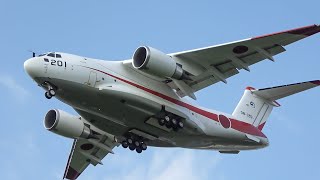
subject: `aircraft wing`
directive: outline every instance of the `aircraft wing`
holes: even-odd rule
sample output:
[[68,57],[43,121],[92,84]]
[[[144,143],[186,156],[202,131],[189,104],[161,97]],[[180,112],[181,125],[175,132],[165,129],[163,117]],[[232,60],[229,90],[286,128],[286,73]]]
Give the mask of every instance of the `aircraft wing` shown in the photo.
[[182,65],[183,69],[193,75],[190,80],[184,82],[195,92],[220,81],[227,83],[226,79],[238,73],[241,68],[250,71],[249,66],[265,59],[274,60],[273,56],[285,51],[284,46],[292,43],[317,33],[320,32],[320,25],[312,25],[296,29],[270,34],[247,39],[229,43],[215,46],[208,47],[170,54],[177,62]]
[[99,139],[101,140],[91,139],[75,139],[71,150],[64,174],[63,179],[69,179],[74,180],[78,178],[83,171],[87,168],[89,164],[91,164],[95,166],[98,164],[102,164],[101,160],[109,153],[113,153],[112,149],[117,145],[113,140],[105,136],[101,138]]

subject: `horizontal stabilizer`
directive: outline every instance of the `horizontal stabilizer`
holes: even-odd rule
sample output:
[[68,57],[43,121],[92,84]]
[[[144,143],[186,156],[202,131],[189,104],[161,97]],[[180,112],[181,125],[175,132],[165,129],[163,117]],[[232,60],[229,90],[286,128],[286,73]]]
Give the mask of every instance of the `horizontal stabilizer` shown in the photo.
[[283,98],[300,92],[316,87],[320,85],[320,80],[314,80],[316,81],[311,81],[293,84],[286,85],[273,87],[269,88],[260,89],[256,90],[252,90],[250,91],[258,96],[270,101],[275,101],[275,100]]

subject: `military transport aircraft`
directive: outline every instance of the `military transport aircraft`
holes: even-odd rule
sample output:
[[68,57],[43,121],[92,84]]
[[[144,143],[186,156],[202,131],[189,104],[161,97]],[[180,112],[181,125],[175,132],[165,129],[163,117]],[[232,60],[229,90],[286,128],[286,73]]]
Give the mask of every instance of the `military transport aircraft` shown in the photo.
[[227,78],[238,74],[241,69],[251,71],[248,67],[265,59],[274,60],[274,56],[285,51],[285,46],[319,32],[320,25],[313,25],[305,27],[214,46],[169,54],[148,46],[140,46],[134,53],[132,59],[121,61],[105,61],[64,53],[52,52],[33,57],[24,62],[24,68],[34,81],[45,90],[45,97],[49,99],[55,97],[74,108],[80,116],[73,115],[58,109],[49,110],[44,119],[44,125],[46,129],[59,135],[74,139],[72,147],[63,178],[70,179],[77,179],[82,172],[91,164],[95,166],[102,163],[102,159],[108,154],[113,152],[114,147],[121,145],[126,148],[141,154],[148,146],[161,147],[178,147],[194,149],[208,149],[217,150],[221,153],[237,154],[239,151],[263,148],[268,145],[268,139],[262,130],[273,108],[281,106],[276,100],[320,85],[319,80],[261,89],[247,87],[242,98],[232,114],[225,113],[196,106],[188,102],[185,97],[196,99],[195,92],[219,82],[227,83]]

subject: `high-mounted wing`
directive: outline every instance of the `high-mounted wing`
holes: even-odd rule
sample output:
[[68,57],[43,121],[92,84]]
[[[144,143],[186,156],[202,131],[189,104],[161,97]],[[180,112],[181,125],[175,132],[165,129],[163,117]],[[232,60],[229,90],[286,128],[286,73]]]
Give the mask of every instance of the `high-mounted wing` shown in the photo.
[[102,164],[101,160],[109,153],[113,153],[112,149],[118,144],[112,139],[106,136],[103,136],[100,140],[94,139],[75,139],[71,150],[64,174],[63,179],[67,179],[74,180],[78,178],[83,171],[87,168],[89,164],[91,164],[95,166],[98,164]]
[[[240,69],[244,69],[250,72],[249,66],[265,59],[274,60],[273,56],[285,51],[284,46],[292,43],[317,33],[320,32],[320,25],[312,25],[304,27],[272,34],[265,35],[220,45],[208,47],[170,54],[169,55],[175,59],[183,68],[185,70],[191,74],[191,80],[185,80],[184,83],[190,87],[188,93],[191,94],[190,90],[195,92],[220,81],[227,83],[226,79],[238,73]],[[171,82],[170,86],[177,90],[177,93],[181,96],[189,95],[179,89],[175,82]]]

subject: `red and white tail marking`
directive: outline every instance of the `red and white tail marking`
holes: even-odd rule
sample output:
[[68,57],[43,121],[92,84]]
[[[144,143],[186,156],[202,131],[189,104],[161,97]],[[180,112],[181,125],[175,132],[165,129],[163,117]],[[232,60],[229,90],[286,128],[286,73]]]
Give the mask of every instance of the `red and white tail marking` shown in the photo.
[[251,87],[247,87],[240,101],[234,111],[232,115],[236,118],[243,121],[253,125],[261,130],[262,130],[274,106],[275,107],[279,107],[280,105],[276,100],[298,93],[318,86],[320,85],[320,80],[311,81],[305,82],[274,87],[261,89],[256,89]]

